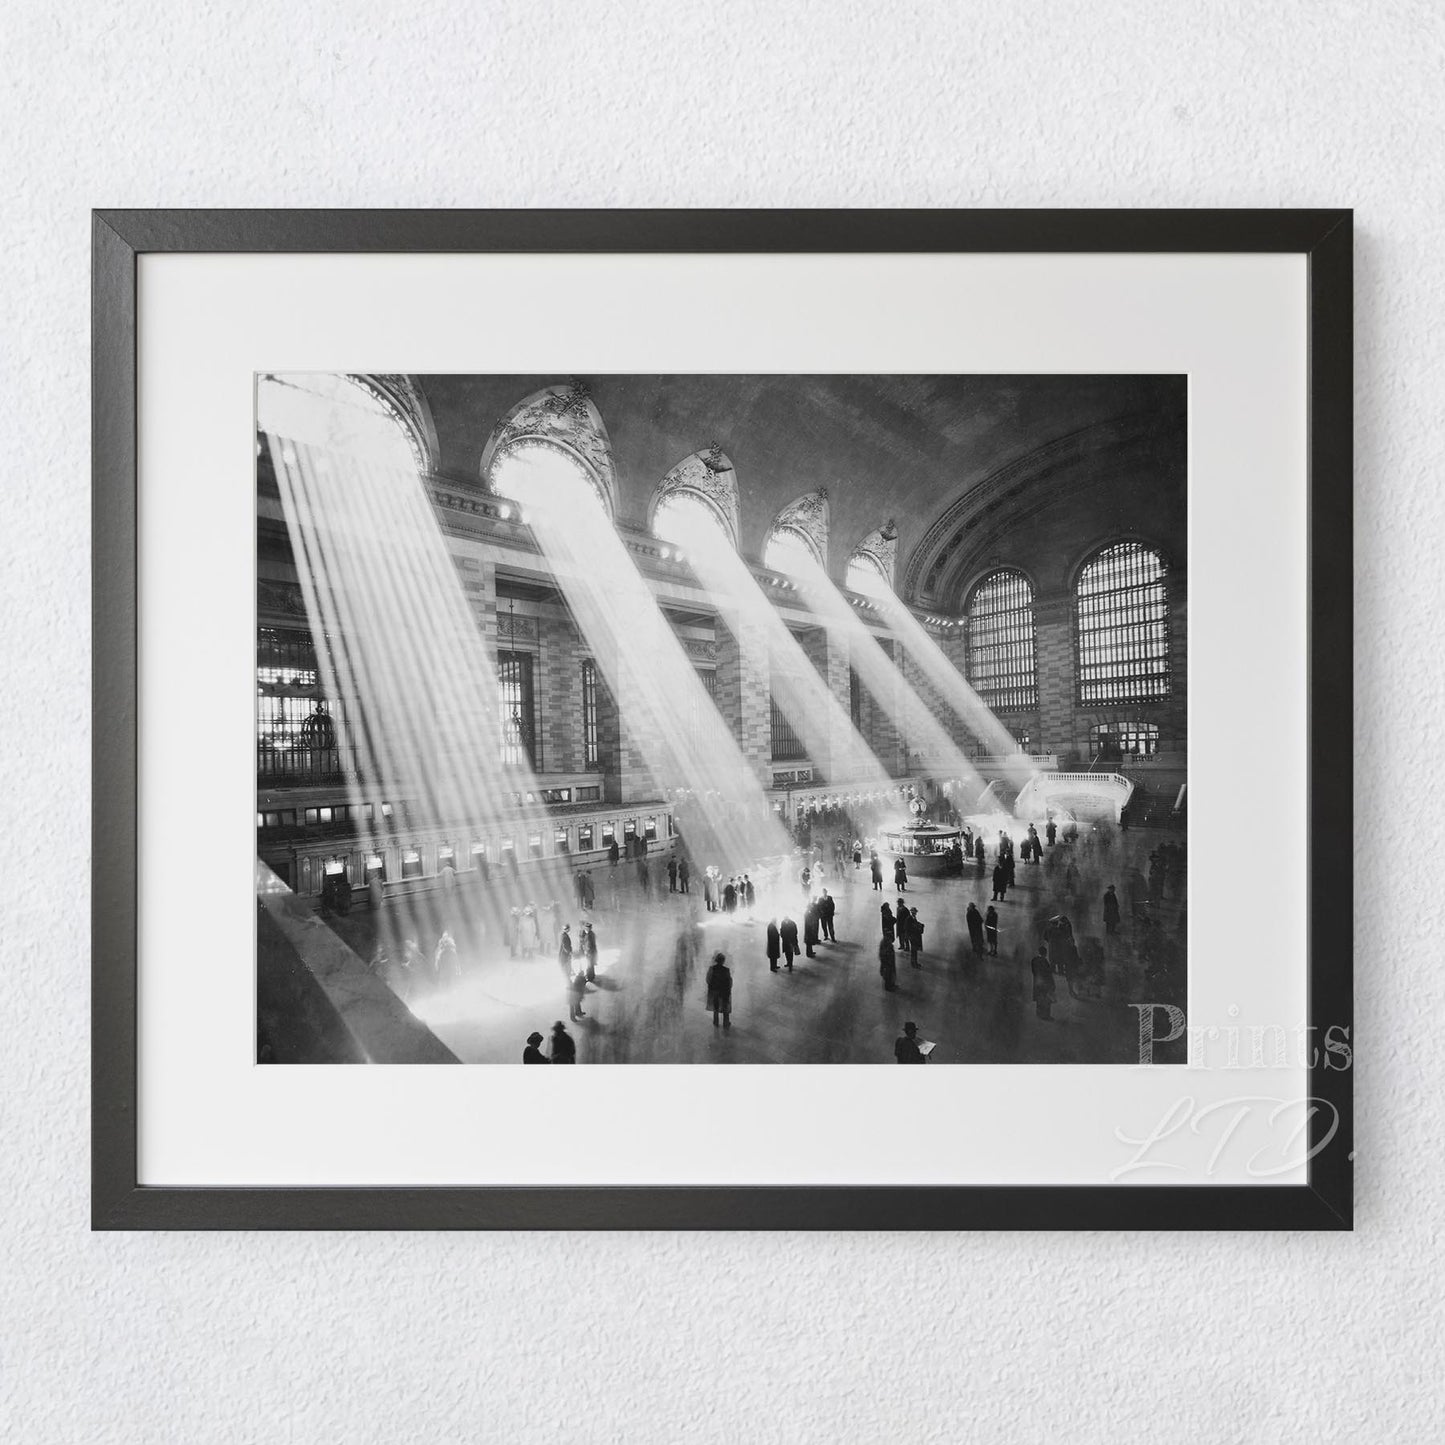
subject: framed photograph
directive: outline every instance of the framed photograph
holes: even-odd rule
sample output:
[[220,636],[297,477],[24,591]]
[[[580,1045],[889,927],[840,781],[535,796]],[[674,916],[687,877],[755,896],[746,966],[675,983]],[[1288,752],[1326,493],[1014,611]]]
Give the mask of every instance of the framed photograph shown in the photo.
[[97,212],[94,217],[94,674],[93,1223],[95,1228],[1282,1228],[1351,1228],[1351,217],[1350,212]]

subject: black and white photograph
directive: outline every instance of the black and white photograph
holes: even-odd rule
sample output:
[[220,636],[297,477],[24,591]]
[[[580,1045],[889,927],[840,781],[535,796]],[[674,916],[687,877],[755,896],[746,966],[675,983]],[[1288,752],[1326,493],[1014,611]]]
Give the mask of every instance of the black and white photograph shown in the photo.
[[[256,375],[256,1060],[262,1064],[1140,1064],[1141,1031],[1185,1011],[1188,997],[1188,376],[1184,375],[657,374],[449,375],[276,371]],[[1148,1063],[1185,1063],[1178,1038],[1160,1038]]]

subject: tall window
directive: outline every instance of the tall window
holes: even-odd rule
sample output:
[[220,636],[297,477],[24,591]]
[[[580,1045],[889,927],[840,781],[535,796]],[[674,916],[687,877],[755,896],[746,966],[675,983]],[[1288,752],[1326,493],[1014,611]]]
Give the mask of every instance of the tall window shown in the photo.
[[585,659],[581,666],[582,702],[583,766],[588,769],[597,767],[599,762],[597,680],[596,663],[591,659]]
[[862,723],[862,697],[861,682],[858,674],[855,669],[849,666],[849,702],[850,718],[855,729],[861,729]]
[[1156,551],[1138,542],[1120,542],[1105,548],[1084,567],[1077,585],[1077,643],[1079,703],[1086,705],[1146,702],[1166,698],[1170,692],[1168,620],[1164,562]]
[[794,731],[786,716],[774,699],[770,699],[771,725],[771,757],[773,761],[793,760],[804,758],[807,750]]
[[986,577],[974,590],[966,610],[967,677],[987,706],[997,711],[1019,711],[1037,708],[1036,638],[1032,587],[1022,573],[1002,569]]
[[535,769],[539,762],[536,746],[534,714],[533,659],[528,653],[501,651],[498,658],[500,722],[502,736],[501,761],[505,764],[527,764]]

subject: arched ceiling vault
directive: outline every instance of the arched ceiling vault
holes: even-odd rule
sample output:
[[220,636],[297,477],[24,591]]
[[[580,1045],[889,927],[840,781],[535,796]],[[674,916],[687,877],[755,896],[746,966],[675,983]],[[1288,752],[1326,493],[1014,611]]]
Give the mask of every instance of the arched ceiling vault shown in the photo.
[[[1142,415],[1170,437],[1183,458],[1184,377],[843,375],[600,375],[580,378],[608,441],[618,522],[645,529],[655,489],[679,460],[717,445],[736,466],[740,551],[759,560],[775,518],[800,495],[827,488],[830,572],[840,581],[851,552],[890,518],[898,520],[896,584],[905,598],[920,600],[939,553],[973,515],[968,498],[978,489],[1019,486],[1047,491],[1047,465],[1051,447],[1078,448],[1077,438]],[[460,484],[475,484],[492,436],[522,402],[540,392],[574,387],[574,377],[554,375],[412,377],[435,426],[438,474]],[[943,582],[946,567],[934,573],[935,589]]]

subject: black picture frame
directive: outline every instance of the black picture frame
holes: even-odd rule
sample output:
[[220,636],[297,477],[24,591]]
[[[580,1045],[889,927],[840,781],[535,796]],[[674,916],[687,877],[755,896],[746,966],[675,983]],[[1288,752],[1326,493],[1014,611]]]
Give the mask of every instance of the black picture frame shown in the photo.
[[[137,1180],[138,958],[137,260],[146,253],[800,252],[1293,253],[1308,259],[1308,789],[1308,1024],[1352,1030],[1352,596],[1338,580],[1352,575],[1352,212],[1323,210],[673,211],[99,210],[93,213],[93,532],[92,1225],[93,1229],[675,1229],[1352,1229],[1352,1073],[1317,1061],[1310,1071],[1311,1096],[1334,1111],[1335,1136],[1308,1165],[1308,1184],[1286,1186],[838,1187],[178,1188],[142,1186]],[[1321,1111],[1311,1119],[1312,1144],[1331,1123]]]

